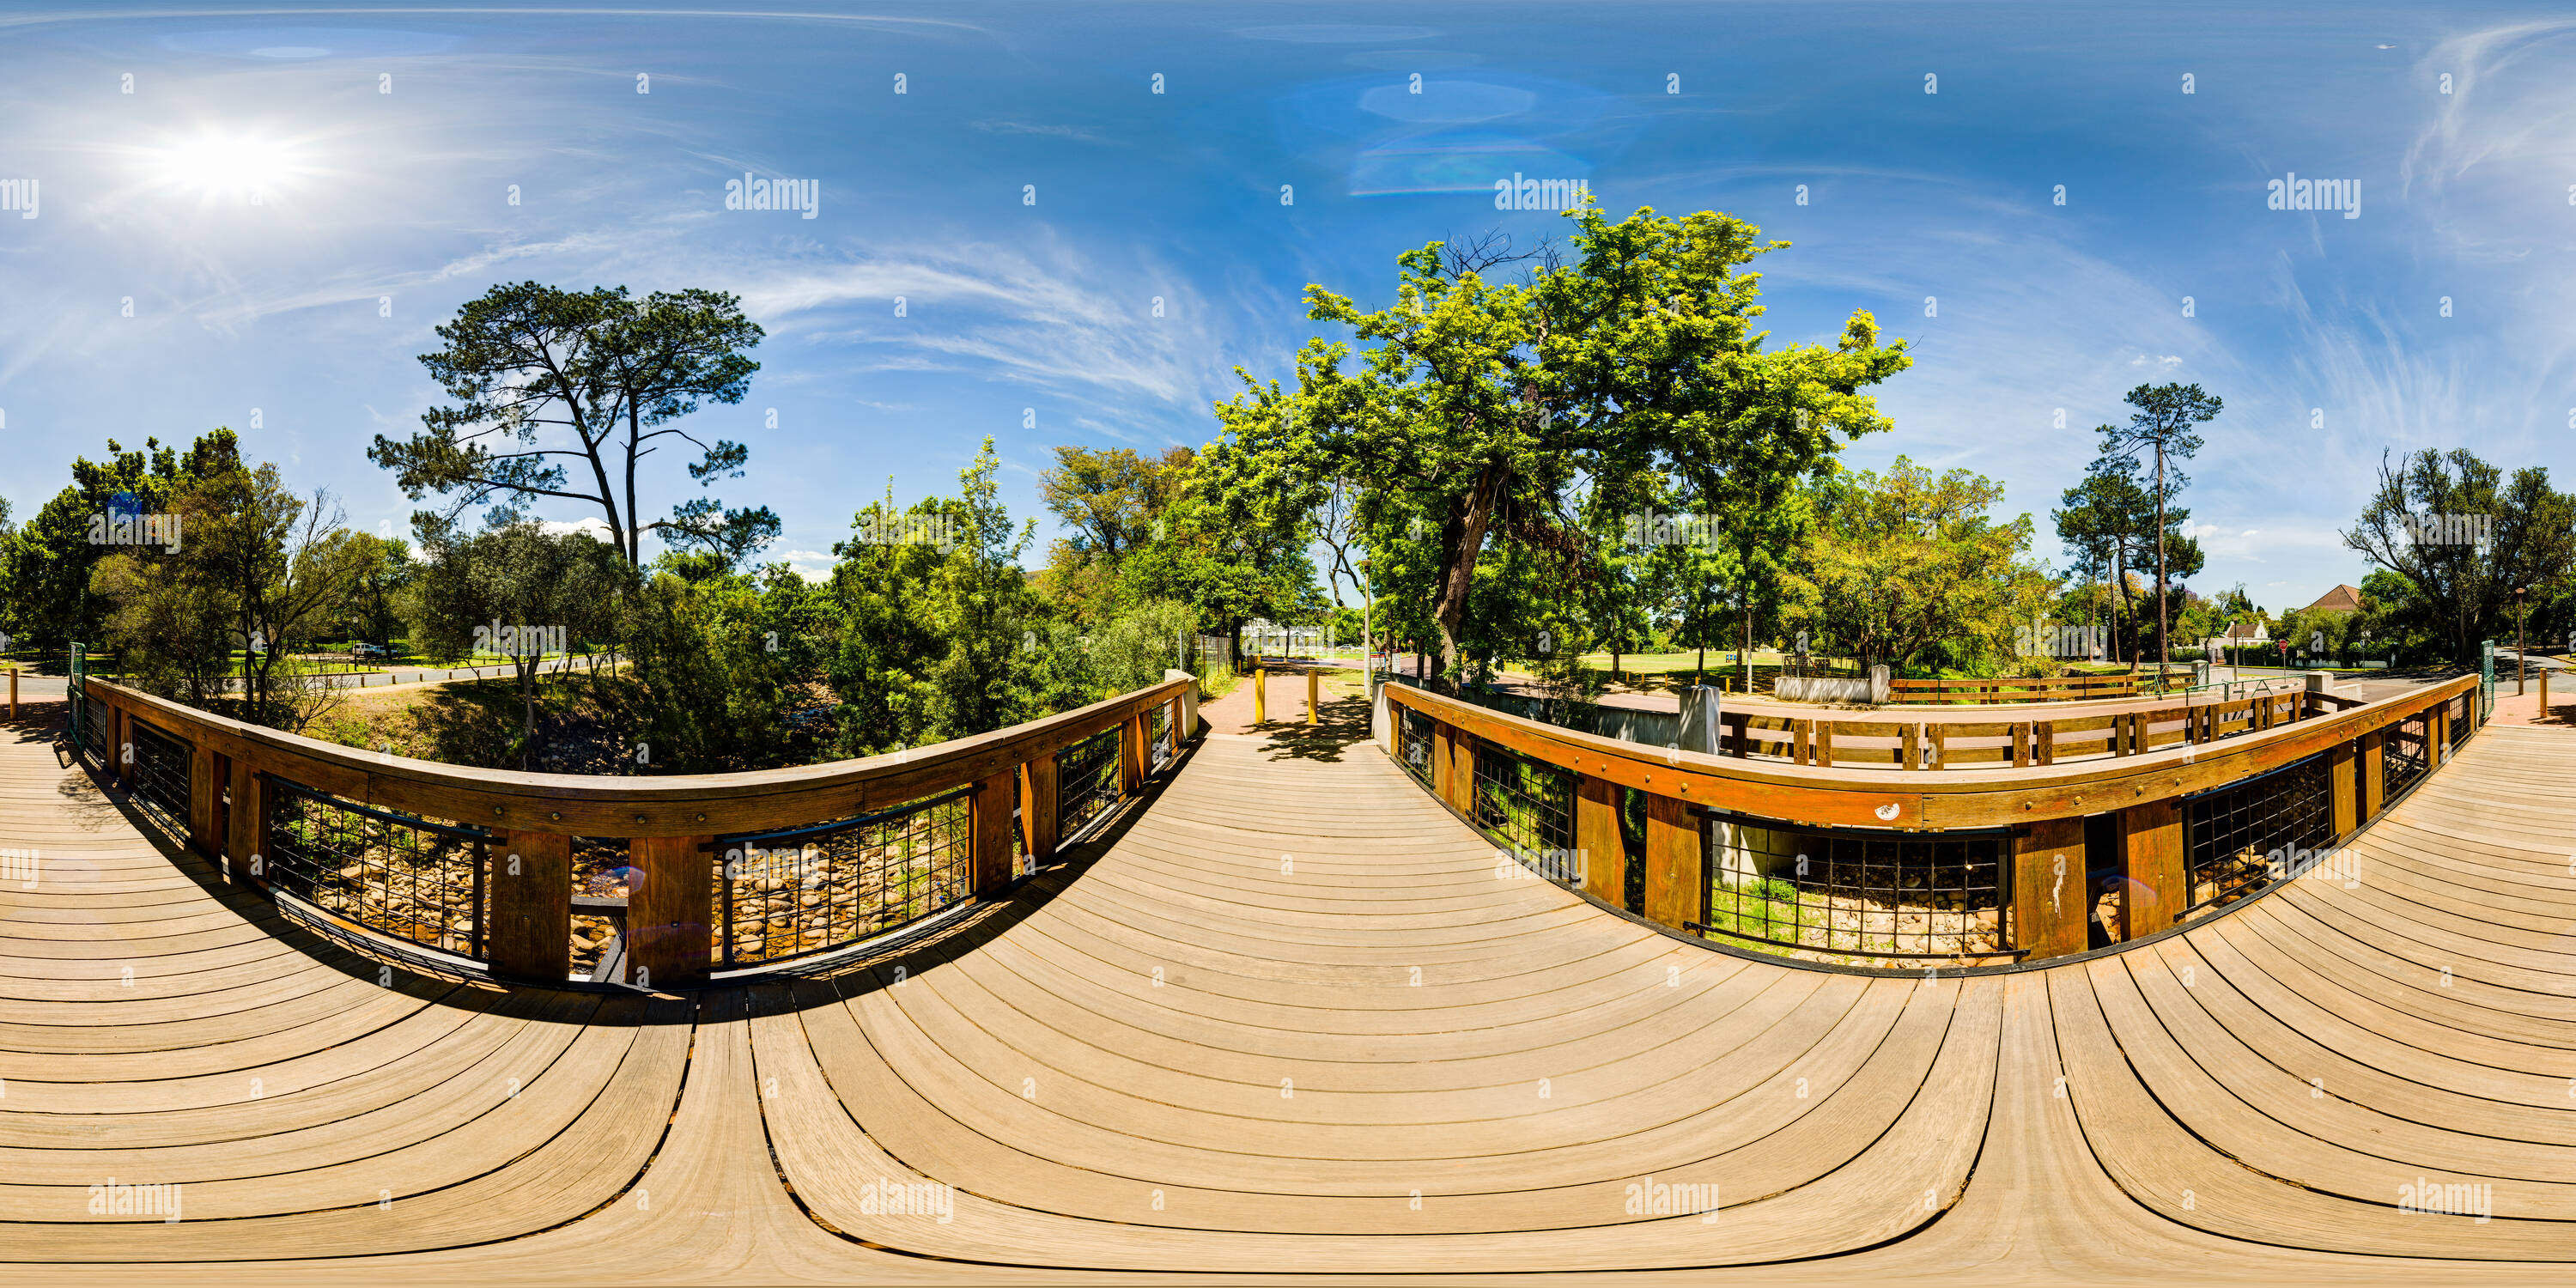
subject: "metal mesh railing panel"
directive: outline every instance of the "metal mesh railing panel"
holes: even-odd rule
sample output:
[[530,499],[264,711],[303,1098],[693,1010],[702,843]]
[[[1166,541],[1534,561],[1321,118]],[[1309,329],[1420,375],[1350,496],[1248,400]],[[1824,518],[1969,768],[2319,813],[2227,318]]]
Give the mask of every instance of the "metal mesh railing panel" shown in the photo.
[[721,862],[718,952],[725,967],[765,964],[838,949],[896,929],[972,899],[971,841],[973,788],[958,788],[896,809],[804,829],[722,839],[716,844]]
[[134,763],[132,799],[176,835],[187,835],[192,789],[192,752],[188,745],[139,720],[131,722]]
[[474,829],[359,806],[282,780],[271,779],[269,832],[261,875],[299,899],[379,933],[471,959],[485,958],[490,836]]
[[1119,756],[1123,725],[1115,725],[1067,747],[1058,757],[1058,838],[1069,838],[1113,806],[1121,792]]
[[2277,856],[2327,846],[2334,838],[2327,757],[2313,756],[2258,777],[2184,799],[2186,857],[2190,894],[2185,914],[2234,902],[2263,889],[2280,867]]
[[1948,960],[1964,965],[1997,963],[2013,957],[2007,927],[2009,838],[2000,835],[1942,836],[1824,832],[1725,815],[1709,829],[1711,913],[1704,929],[1727,943],[1819,961],[1872,966]]

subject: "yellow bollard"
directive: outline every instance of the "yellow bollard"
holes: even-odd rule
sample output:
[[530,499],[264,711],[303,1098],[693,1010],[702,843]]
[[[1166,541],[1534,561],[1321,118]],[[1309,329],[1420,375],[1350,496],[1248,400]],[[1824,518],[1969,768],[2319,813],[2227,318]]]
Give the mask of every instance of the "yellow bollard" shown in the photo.
[[1264,682],[1265,675],[1262,669],[1256,665],[1252,673],[1254,691],[1255,725],[1266,723],[1266,694]]
[[1307,722],[1311,727],[1318,723],[1317,705],[1319,690],[1319,670],[1309,669],[1307,673]]

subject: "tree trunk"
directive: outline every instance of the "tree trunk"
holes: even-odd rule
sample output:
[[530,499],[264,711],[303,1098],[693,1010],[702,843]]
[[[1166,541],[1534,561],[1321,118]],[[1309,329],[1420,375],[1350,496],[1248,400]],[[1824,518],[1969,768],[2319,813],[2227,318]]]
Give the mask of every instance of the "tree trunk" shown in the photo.
[[1507,478],[1507,471],[1500,465],[1489,464],[1482,469],[1461,510],[1454,511],[1443,523],[1443,563],[1433,617],[1441,634],[1442,664],[1444,678],[1458,668],[1461,631],[1477,559]]
[[529,769],[533,746],[534,720],[533,701],[536,673],[542,654],[529,654],[516,659],[523,700],[523,737],[520,769],[525,772]]
[[2167,565],[2165,534],[2165,462],[2163,446],[2160,440],[2157,446],[2157,482],[2156,503],[2157,579],[2156,588],[2159,632],[2160,682],[2170,666],[2166,589]]

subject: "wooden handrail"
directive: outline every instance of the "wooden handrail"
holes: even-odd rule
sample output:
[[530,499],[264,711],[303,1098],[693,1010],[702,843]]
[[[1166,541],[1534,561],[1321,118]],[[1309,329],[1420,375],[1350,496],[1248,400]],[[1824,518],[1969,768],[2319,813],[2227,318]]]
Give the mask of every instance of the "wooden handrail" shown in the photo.
[[980,780],[1060,749],[1177,698],[1188,682],[1173,680],[1035,721],[920,748],[822,764],[728,774],[619,777],[477,769],[365,751],[234,720],[92,678],[86,692],[101,706],[141,716],[161,728],[267,774],[363,804],[495,830],[532,830],[627,838],[759,832],[882,809],[961,782]]
[[93,678],[85,682],[86,719],[107,722],[105,771],[131,782],[133,725],[141,721],[189,744],[191,797],[185,825],[190,845],[224,859],[235,879],[263,880],[274,782],[282,780],[346,803],[483,830],[496,842],[488,905],[475,915],[494,975],[561,984],[569,961],[573,837],[623,839],[640,880],[628,898],[629,963],[656,988],[703,984],[712,967],[716,899],[709,853],[722,836],[764,833],[859,816],[963,786],[971,810],[965,867],[974,897],[992,896],[1014,880],[1013,814],[1017,804],[1028,806],[1021,833],[1028,852],[1043,861],[1055,849],[1056,755],[1079,741],[1118,728],[1127,751],[1120,794],[1136,790],[1144,776],[1149,712],[1167,705],[1178,720],[1193,680],[1176,676],[1153,686],[1010,728],[873,757],[770,771],[632,778],[472,769],[360,750],[252,725]]
[[[1754,829],[1866,828],[1890,835],[1967,831],[2009,837],[2009,881],[1997,889],[1995,906],[2013,954],[2028,963],[2083,952],[2094,907],[2089,819],[2108,815],[2113,857],[2122,874],[2115,939],[2134,939],[2168,930],[2206,900],[2196,900],[2185,799],[2322,755],[2324,762],[2323,815],[2338,842],[2383,809],[2382,743],[2403,720],[2424,719],[2430,766],[2446,758],[2453,732],[2451,706],[2466,694],[2470,723],[2481,718],[2475,675],[2302,720],[2307,693],[2271,695],[2246,702],[2247,733],[2213,742],[2214,707],[2183,708],[2187,741],[2153,750],[2139,712],[2110,717],[2111,758],[2055,766],[2048,721],[2010,725],[2014,765],[1987,770],[1856,769],[1833,766],[1833,722],[1793,721],[1798,765],[1776,765],[1610,739],[1512,716],[1424,690],[1387,684],[1389,753],[1405,735],[1407,710],[1427,719],[1429,786],[1437,797],[1471,823],[1478,816],[1477,763],[1488,747],[1572,774],[1570,833],[1587,895],[1613,907],[1627,904],[1628,855],[1621,820],[1622,788],[1645,797],[1642,915],[1676,930],[1699,935],[1709,928],[1712,878],[1705,818],[1734,815]],[[1910,735],[1903,744],[1910,757],[1921,744]],[[1993,954],[1962,948],[1962,959]]]
[[2336,713],[2203,744],[2179,744],[2135,755],[2062,765],[1938,770],[1878,769],[1774,763],[1646,746],[1528,720],[1416,688],[1387,684],[1389,700],[1536,760],[1655,794],[1760,817],[1821,825],[1902,829],[1986,828],[2054,818],[2077,818],[2140,800],[2182,796],[2264,772],[2393,724],[2476,689],[2473,674]]

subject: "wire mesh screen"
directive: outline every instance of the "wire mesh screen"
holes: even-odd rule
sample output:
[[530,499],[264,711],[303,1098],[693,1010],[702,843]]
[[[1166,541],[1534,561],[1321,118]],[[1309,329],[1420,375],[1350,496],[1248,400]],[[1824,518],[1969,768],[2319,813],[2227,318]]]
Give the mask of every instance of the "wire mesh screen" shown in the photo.
[[271,818],[263,873],[268,881],[311,904],[380,933],[476,960],[484,959],[489,835],[478,830],[361,806],[271,778]]
[[2430,768],[2431,722],[2429,715],[2418,714],[2392,725],[2384,731],[2382,742],[2384,799],[2393,800],[2423,777]]
[[113,710],[95,702],[89,702],[84,713],[84,729],[88,750],[94,764],[106,769],[113,764],[109,746],[112,736]]
[[[1565,769],[1535,762],[1488,742],[1475,748],[1474,822],[1523,856],[1565,855],[1572,851],[1574,775]],[[1565,879],[1558,864],[1542,860],[1542,870],[1555,879]]]
[[1069,838],[1115,804],[1120,794],[1119,759],[1122,725],[1112,727],[1076,743],[1058,754],[1058,838]]
[[186,835],[191,796],[191,750],[188,745],[139,720],[131,723],[134,756],[133,799],[174,834]]
[[1433,740],[1433,722],[1430,717],[1409,707],[1397,707],[1396,749],[1398,763],[1427,788],[1433,784],[1431,757]]
[[1169,761],[1173,753],[1173,731],[1171,727],[1171,710],[1169,704],[1159,704],[1152,708],[1149,718],[1150,745],[1152,749],[1151,763],[1158,768]]
[[2275,873],[2275,856],[2324,847],[2334,840],[2329,770],[2325,756],[2314,756],[2260,776],[2184,799],[2187,851],[2191,898],[2185,913],[2225,906],[2262,889]]
[[2449,748],[2455,749],[2468,739],[2474,732],[2472,699],[2470,695],[2464,694],[2451,699],[2446,705],[2450,731]]
[[725,966],[763,964],[838,949],[926,917],[973,898],[971,862],[972,787],[965,787],[874,814],[789,831],[721,838],[716,847],[722,862],[719,951]]
[[2006,943],[2009,837],[2002,835],[1884,836],[1799,829],[1726,815],[1710,826],[1710,921],[1700,929],[1739,946],[1815,961],[1852,965],[1949,960],[1961,965],[1999,964],[2017,955]]

